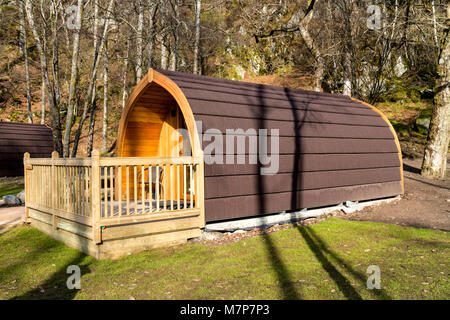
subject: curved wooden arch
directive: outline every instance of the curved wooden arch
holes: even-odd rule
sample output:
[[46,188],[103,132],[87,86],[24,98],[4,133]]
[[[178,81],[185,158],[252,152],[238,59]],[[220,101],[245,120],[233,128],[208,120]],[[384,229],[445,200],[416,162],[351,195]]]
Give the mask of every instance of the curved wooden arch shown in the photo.
[[203,153],[197,128],[192,110],[184,94],[177,84],[169,78],[158,72],[150,68],[148,72],[137,85],[131,94],[122,113],[122,116],[119,125],[118,140],[118,155],[119,157],[123,156],[123,147],[126,129],[129,115],[138,100],[151,84],[154,83],[165,89],[176,101],[181,111],[186,124],[186,126],[190,136],[192,152],[192,156],[203,158]]
[[379,114],[382,118],[388,125],[392,134],[393,134],[394,138],[398,151],[398,155],[400,163],[401,187],[402,189],[402,195],[404,192],[404,186],[403,165],[401,148],[397,134],[395,130],[389,120],[383,112],[379,110],[375,107],[365,102],[352,97],[351,98],[351,99],[365,105],[369,107]]

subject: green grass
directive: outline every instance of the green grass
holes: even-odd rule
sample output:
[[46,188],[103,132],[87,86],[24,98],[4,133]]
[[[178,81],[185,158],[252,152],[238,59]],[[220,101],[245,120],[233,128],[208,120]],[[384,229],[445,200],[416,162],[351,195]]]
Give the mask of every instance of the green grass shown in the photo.
[[15,177],[11,178],[0,178],[0,199],[5,195],[15,195],[24,189],[23,178],[24,177]]
[[[403,227],[378,223],[349,221],[332,218],[319,224],[308,227],[297,227],[220,246],[208,246],[200,244],[190,244],[169,248],[156,249],[116,260],[98,261],[73,250],[29,227],[17,227],[3,233],[0,237],[0,299],[128,299],[132,297],[139,299],[448,299],[450,291],[449,280],[449,252],[450,238],[448,232]],[[75,264],[82,270],[81,289],[72,291],[66,288],[67,266]],[[369,265],[378,265],[381,270],[381,289],[367,290],[366,283],[368,275],[366,271]]]

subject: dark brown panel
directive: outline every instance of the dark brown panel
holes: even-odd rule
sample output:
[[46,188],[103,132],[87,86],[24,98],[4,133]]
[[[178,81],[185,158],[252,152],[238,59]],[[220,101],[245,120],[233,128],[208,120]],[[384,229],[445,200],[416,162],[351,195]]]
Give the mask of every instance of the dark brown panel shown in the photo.
[[21,139],[18,137],[14,138],[16,139],[4,139],[0,140],[0,148],[6,148],[10,146],[16,147],[26,147],[30,146],[37,147],[53,147],[53,141],[37,140],[31,140]]
[[[3,150],[0,150],[0,161],[7,160],[12,160],[17,161],[15,160],[22,162],[24,157],[24,153],[18,152],[12,152],[14,153],[7,152],[3,152]],[[49,148],[46,153],[45,150],[41,149],[40,153],[36,153],[36,152],[30,154],[32,158],[43,158],[50,157],[53,150],[53,148]]]
[[240,118],[257,119],[276,120],[302,122],[311,122],[328,123],[343,124],[365,126],[382,126],[387,127],[388,125],[381,117],[377,117],[349,114],[324,112],[320,111],[284,109],[267,107],[240,105],[236,105],[224,103],[191,100],[189,101],[197,121],[204,121],[206,126],[208,125],[206,116],[210,115],[220,117]]
[[21,123],[8,123],[0,122],[0,176],[19,176],[23,175],[23,158],[25,152],[30,152],[31,157],[50,157],[51,153],[53,150],[53,139],[51,130],[47,127],[42,125],[38,125]]
[[[297,101],[281,100],[266,98],[243,95],[238,95],[225,93],[213,92],[207,90],[195,89],[184,89],[183,91],[188,100],[194,99],[199,100],[226,102],[231,104],[244,105],[266,106],[291,109],[307,109],[320,106],[323,108],[323,111],[327,111],[329,105],[319,105],[316,100],[306,101]],[[332,111],[333,107],[340,106],[337,104],[330,104],[329,106]],[[360,108],[351,108],[356,110],[360,109],[365,110],[369,110],[368,107]],[[349,104],[343,104],[342,107],[349,107]]]
[[211,116],[201,116],[202,120],[204,121],[203,132],[210,128],[217,129],[224,133],[228,130],[234,130],[238,128],[245,131],[254,129],[246,134],[253,134],[258,132],[258,129],[267,129],[269,130],[278,129],[280,136],[318,137],[367,138],[386,138],[393,139],[392,133],[388,127],[361,126],[317,123],[312,123],[288,121],[266,120],[236,118]]
[[[22,153],[28,152],[32,154],[35,153],[40,153],[44,152],[43,147],[30,146],[21,147],[23,146],[7,146],[9,147],[5,147],[5,149],[1,148],[4,150],[11,153]],[[53,151],[53,148],[47,147],[48,149],[52,149]]]
[[391,167],[393,168],[360,169],[354,170],[332,171],[305,172],[276,174],[271,176],[265,175],[251,175],[229,176],[205,177],[205,199],[240,196],[241,195],[254,195],[264,193],[274,193],[294,191],[314,189],[321,189],[335,187],[377,183],[401,180],[399,167]]
[[174,72],[166,70],[156,70],[159,72],[168,76],[177,83],[184,82],[198,83],[203,84],[206,88],[210,85],[219,85],[223,87],[253,89],[258,89],[263,87],[265,91],[282,94],[287,91],[291,94],[297,94],[309,97],[327,97],[333,99],[339,99],[345,101],[352,101],[349,97],[341,95],[326,93],[322,93],[300,89],[288,88],[269,85],[264,85],[242,81],[237,81],[208,76],[198,76],[191,74],[178,72]]
[[[322,171],[375,168],[388,167],[399,167],[400,163],[398,153],[377,154],[335,154],[331,155],[325,154],[310,154],[288,155],[280,155],[279,160],[279,173],[318,171]],[[242,161],[244,164],[239,164],[236,154],[231,160],[229,164],[215,164],[205,165],[205,177],[228,175],[253,175],[260,174],[261,165],[255,164],[250,164],[249,156],[245,155]]]
[[310,208],[337,204],[348,200],[353,201],[358,201],[394,196],[401,194],[401,181],[391,182],[335,188],[273,194],[267,194],[260,196],[256,195],[206,200],[205,202],[206,222],[252,216],[290,210],[295,210],[303,208]]
[[[255,101],[256,104],[265,105],[271,105],[280,107],[291,108],[297,106],[302,106],[319,107],[323,109],[339,107],[346,107],[356,112],[365,110],[367,111],[371,111],[371,109],[359,103],[352,100],[347,101],[343,101],[339,99],[331,98],[317,97],[306,97],[303,95],[291,95],[287,94],[277,95],[269,93],[263,88],[259,91],[254,91],[243,89],[226,89],[215,86],[213,84],[208,86],[208,95],[202,96],[200,92],[204,91],[205,86],[192,84],[193,83],[183,83],[180,87],[185,93],[186,91],[189,98],[203,99],[213,101],[227,101],[222,99],[225,97],[230,97],[233,95],[237,97],[244,97],[252,99],[248,101]],[[233,102],[239,101],[241,100],[233,100]]]
[[17,135],[17,131],[14,133],[4,133],[0,132],[0,141],[5,140],[17,140],[17,139],[29,141],[41,141],[43,140],[52,141],[52,135],[50,134],[41,134],[31,133],[27,131],[24,132],[20,134],[20,136]]
[[[341,154],[346,153],[389,153],[398,152],[396,145],[393,139],[353,139],[331,138],[318,138],[306,137],[302,138],[288,137],[278,137],[279,150],[279,154],[300,154],[313,153],[328,154],[337,153]],[[208,135],[204,135],[204,139],[209,138],[213,138],[209,141],[206,140],[202,142],[206,157],[209,154],[233,154],[231,149],[229,153],[225,150],[216,150],[216,152],[209,152],[214,145],[210,141],[215,141],[215,136]],[[271,136],[267,140],[269,155],[273,153]],[[249,143],[246,143],[244,152],[239,152],[239,154],[257,154],[254,152],[249,152]],[[237,141],[235,136],[235,146],[234,154],[237,154]],[[213,163],[206,160],[207,165]],[[233,137],[228,135],[228,138]],[[277,141],[276,137],[273,138]]]

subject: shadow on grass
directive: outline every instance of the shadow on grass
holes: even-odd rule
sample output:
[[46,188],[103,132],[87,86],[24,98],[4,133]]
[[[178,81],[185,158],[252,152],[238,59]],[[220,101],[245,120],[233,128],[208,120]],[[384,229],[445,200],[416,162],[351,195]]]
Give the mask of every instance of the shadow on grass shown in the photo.
[[282,293],[284,300],[301,300],[301,295],[297,291],[292,281],[292,278],[289,272],[280,255],[279,251],[270,237],[270,234],[266,233],[263,237],[264,243],[265,243],[269,259],[272,265],[272,267],[276,272],[278,280],[280,283],[280,289]]
[[[13,297],[12,300],[30,300],[35,299],[70,300],[74,298],[78,291],[75,289],[68,289],[67,284],[67,279],[72,275],[67,273],[67,268],[72,265],[80,266],[81,276],[82,277],[90,272],[89,265],[81,264],[86,257],[87,256],[81,253],[77,253],[75,257],[65,264],[49,278],[35,288],[21,295]],[[42,293],[41,290],[45,290]]]
[[[366,285],[367,276],[356,271],[346,262],[334,252],[328,248],[321,238],[309,227],[305,226],[296,228],[305,240],[310,249],[322,265],[323,269],[327,272],[330,277],[336,284],[347,299],[363,299],[351,284],[349,280],[334,266],[337,265],[341,266],[354,277],[363,284]],[[374,289],[368,291],[374,296],[381,299],[393,299],[383,290]]]

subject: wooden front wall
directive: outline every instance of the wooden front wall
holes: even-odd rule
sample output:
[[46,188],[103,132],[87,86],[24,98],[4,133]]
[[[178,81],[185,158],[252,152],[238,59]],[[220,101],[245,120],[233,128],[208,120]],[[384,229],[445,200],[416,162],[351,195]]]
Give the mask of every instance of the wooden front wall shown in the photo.
[[[176,102],[170,94],[157,84],[152,84],[139,98],[128,115],[124,131],[125,132],[122,151],[118,156],[123,157],[172,157],[183,156],[183,140],[181,135],[175,131],[180,128],[185,128],[185,126],[181,112]],[[177,191],[177,182],[175,178],[171,179],[166,171],[163,182],[163,187],[168,191],[170,187]],[[132,200],[134,193],[134,172],[130,168],[130,195]],[[124,197],[125,195],[126,172],[123,168],[122,175],[122,191]],[[167,192],[166,199],[171,200],[170,193],[171,192]],[[145,174],[144,180],[148,180],[148,174]],[[182,169],[179,175],[183,176]],[[180,186],[180,190],[183,190],[183,186]],[[142,168],[138,167],[138,172]]]

